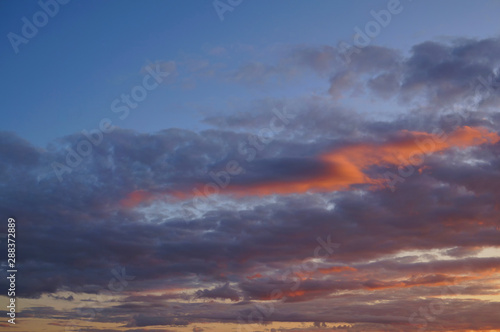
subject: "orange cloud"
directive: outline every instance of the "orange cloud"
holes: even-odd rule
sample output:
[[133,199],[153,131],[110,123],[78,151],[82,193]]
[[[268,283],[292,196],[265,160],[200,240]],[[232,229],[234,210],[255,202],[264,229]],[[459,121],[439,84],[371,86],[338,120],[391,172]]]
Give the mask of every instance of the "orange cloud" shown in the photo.
[[120,202],[123,207],[130,208],[134,207],[141,203],[154,199],[154,195],[146,191],[142,190],[138,190],[131,192],[125,199]]
[[[423,163],[426,156],[435,153],[440,153],[451,148],[465,148],[488,143],[493,144],[500,141],[500,137],[497,133],[489,131],[485,128],[463,126],[449,134],[441,133],[431,133],[403,130],[389,141],[377,143],[357,143],[333,150],[318,157],[318,159],[327,165],[327,170],[321,174],[313,175],[304,180],[288,181],[273,181],[249,185],[230,185],[225,188],[218,188],[216,193],[225,194],[234,194],[239,196],[250,195],[262,196],[276,194],[304,193],[309,191],[320,192],[347,190],[353,185],[360,184],[371,184],[375,188],[383,187],[387,183],[387,179],[369,177],[365,172],[372,166],[405,166],[412,164],[418,167],[422,166],[419,172],[425,167]],[[125,207],[133,207],[140,203],[161,197],[139,190],[131,193],[120,204]],[[192,193],[176,191],[166,194],[175,199],[188,199],[198,196],[215,194],[213,188],[208,191],[205,183],[197,187]]]
[[446,150],[455,147],[464,148],[489,143],[497,143],[500,139],[497,133],[490,132],[485,128],[475,128],[464,126],[447,135],[443,133],[436,134],[403,130],[393,141],[380,143],[359,143],[340,148],[320,156],[319,159],[330,166],[326,174],[322,174],[308,180],[292,182],[273,182],[247,187],[237,186],[229,187],[228,191],[244,195],[261,195],[299,193],[310,191],[327,191],[347,189],[354,184],[364,184],[383,185],[386,179],[373,179],[364,173],[369,167],[384,165],[397,165],[422,164],[426,155]]
[[450,285],[451,284],[458,284],[466,281],[479,279],[479,277],[473,276],[457,276],[435,275],[420,276],[422,277],[411,278],[407,280],[390,282],[380,281],[369,281],[364,284],[365,287],[370,290],[375,290],[393,288],[406,288],[422,286],[433,287]]
[[354,268],[349,266],[331,266],[333,267],[325,268],[319,268],[318,271],[319,272],[322,274],[326,274],[335,273],[346,271],[356,271],[358,270]]
[[256,274],[251,276],[247,276],[246,278],[250,280],[252,280],[258,278],[262,278],[262,275],[259,273]]
[[280,300],[284,298],[296,298],[301,297],[307,294],[311,294],[318,293],[318,291],[314,291],[296,290],[295,291],[289,290],[284,290],[279,293],[280,294],[267,295],[259,296],[258,299],[261,300]]

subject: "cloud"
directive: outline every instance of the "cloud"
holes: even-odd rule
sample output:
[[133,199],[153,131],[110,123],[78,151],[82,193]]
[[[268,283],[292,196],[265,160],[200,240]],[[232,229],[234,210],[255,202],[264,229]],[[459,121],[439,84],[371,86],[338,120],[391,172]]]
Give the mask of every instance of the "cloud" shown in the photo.
[[174,318],[158,316],[136,315],[133,319],[133,323],[129,326],[137,326],[142,327],[159,325],[176,326],[184,326],[188,325],[188,322],[179,318]]
[[215,299],[228,299],[232,301],[239,301],[240,297],[237,291],[231,288],[228,283],[223,285],[212,289],[208,289],[200,290],[196,291],[196,298]]
[[53,298],[58,300],[73,301],[74,299],[75,298],[71,295],[67,296],[68,297],[61,296],[57,296],[50,294],[48,295]]
[[[302,193],[311,191],[322,192],[350,189],[354,185],[366,184],[384,186],[388,179],[381,180],[382,174],[377,177],[368,175],[366,171],[375,166],[407,166],[414,163],[422,164],[426,156],[455,147],[462,149],[483,144],[493,144],[500,141],[498,134],[485,128],[472,128],[465,125],[448,134],[433,134],[403,130],[384,142],[377,143],[365,142],[350,144],[333,150],[315,158],[283,158],[272,160],[260,160],[251,164],[245,169],[246,174],[232,184],[217,191],[223,193],[232,193],[238,195],[264,195]],[[143,202],[154,198],[152,193],[140,190],[130,193],[122,203],[125,207],[133,207]],[[199,188],[198,192],[205,192],[205,196],[212,194],[206,188]],[[192,197],[197,194],[184,193],[183,197]]]
[[[353,58],[352,67],[338,70],[335,49],[324,47],[297,47],[283,59],[321,75],[326,87],[345,95],[358,84],[369,96],[397,99],[403,111],[395,118],[375,119],[362,110],[353,111],[329,98],[306,97],[293,100],[262,100],[231,116],[215,115],[205,119],[211,129],[196,131],[169,128],[155,133],[141,133],[117,128],[59,182],[50,165],[53,161],[65,162],[68,147],[74,149],[83,136],[78,133],[62,137],[42,149],[9,132],[0,133],[0,206],[6,215],[13,216],[23,241],[17,248],[24,275],[17,282],[18,298],[37,298],[49,293],[53,299],[74,307],[111,291],[111,299],[105,302],[93,321],[119,324],[138,330],[150,326],[200,326],[204,323],[238,324],[260,307],[263,322],[298,322],[351,324],[368,331],[390,330],[413,331],[418,327],[407,322],[411,315],[439,300],[444,310],[435,316],[436,330],[494,329],[499,326],[496,275],[500,266],[499,257],[478,257],[500,247],[499,233],[500,171],[500,113],[493,106],[497,97],[482,88],[477,112],[447,122],[447,103],[460,103],[468,88],[466,82],[480,74],[491,73],[498,64],[497,39],[461,40],[449,44],[429,42],[416,45],[407,57],[394,50],[369,46]],[[192,213],[194,190],[214,181],[212,175],[224,171],[228,161],[237,161],[244,171],[232,177],[218,195],[208,195],[207,203]],[[295,116],[261,149],[251,146],[250,140],[275,117],[271,106],[288,106]],[[78,312],[35,306],[20,311],[20,316],[57,320],[80,319]],[[259,81],[282,75],[276,68],[265,65],[243,70],[240,80]],[[415,163],[413,175],[405,177],[393,193],[387,186],[384,173],[405,170]],[[120,285],[112,271],[118,263],[133,278],[124,287],[110,291],[110,285]],[[318,239],[341,245],[328,256]],[[256,150],[253,158],[239,151],[241,146]],[[419,163],[416,153],[426,156]],[[5,278],[0,287],[9,289]]]
[[[481,40],[467,39],[458,39],[448,43],[429,41],[414,45],[409,56],[404,57],[397,51],[387,48],[372,46],[366,47],[358,54],[354,54],[352,64],[346,67],[332,70],[329,92],[335,97],[339,97],[344,93],[355,88],[359,91],[365,87],[375,95],[384,98],[396,97],[402,102],[407,103],[419,99],[425,101],[434,108],[441,107],[449,107],[455,104],[463,104],[466,98],[478,97],[477,103],[487,107],[497,105],[499,100],[497,90],[500,85],[498,74],[499,60],[492,56],[500,47],[500,42],[498,38],[490,38]],[[475,106],[473,102],[468,102],[467,106]]]

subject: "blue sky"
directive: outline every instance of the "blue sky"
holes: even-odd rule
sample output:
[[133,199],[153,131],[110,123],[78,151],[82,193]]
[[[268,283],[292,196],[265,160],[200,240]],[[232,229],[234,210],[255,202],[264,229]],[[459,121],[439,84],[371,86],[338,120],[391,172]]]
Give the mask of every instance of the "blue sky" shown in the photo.
[[[341,40],[351,43],[355,26],[363,27],[372,18],[368,12],[387,8],[387,1],[270,1],[244,1],[231,12],[224,13],[224,21],[220,21],[211,1],[174,2],[170,1],[126,2],[106,1],[71,1],[60,7],[59,11],[28,43],[19,45],[19,53],[15,54],[7,36],[0,45],[2,86],[3,97],[0,101],[2,112],[1,129],[13,131],[39,146],[44,146],[53,139],[86,129],[95,128],[102,118],[116,119],[110,109],[110,103],[122,93],[126,93],[142,79],[141,69],[149,62],[173,61],[179,64],[188,59],[215,62],[233,69],[247,61],[271,61],[277,57],[276,48],[285,45],[312,44],[336,46]],[[321,93],[321,83],[316,77],[257,88],[228,83],[215,76],[210,79],[195,79],[182,83],[188,74],[180,71],[175,83],[163,86],[149,94],[148,98],[124,121],[115,121],[115,125],[145,132],[153,132],[170,127],[200,129],[206,126],[199,121],[208,113],[223,110],[231,110],[233,100],[245,102],[268,97],[279,98],[295,94],[306,84],[316,93]],[[479,7],[473,2],[441,1],[434,3],[423,1],[402,1],[403,12],[393,17],[391,23],[373,40],[372,44],[408,50],[413,44],[424,40],[454,37],[490,37],[499,31],[499,24],[494,15],[500,8],[499,1],[483,1]],[[35,1],[22,2],[4,1],[1,5],[1,34],[6,37],[9,32],[20,34],[23,16],[30,18],[41,8]],[[226,54],[217,56],[209,53],[216,48],[225,48]]]

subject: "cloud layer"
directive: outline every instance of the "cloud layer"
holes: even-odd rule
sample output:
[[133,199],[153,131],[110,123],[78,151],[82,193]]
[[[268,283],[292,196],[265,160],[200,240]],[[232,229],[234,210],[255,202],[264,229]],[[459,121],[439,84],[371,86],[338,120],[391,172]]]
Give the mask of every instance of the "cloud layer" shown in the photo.
[[[111,288],[115,297],[95,315],[94,322],[122,324],[130,332],[154,325],[153,331],[171,331],[177,327],[197,329],[200,323],[311,322],[311,326],[288,331],[320,331],[340,324],[365,331],[414,331],[423,326],[436,331],[500,329],[498,283],[500,259],[496,254],[477,255],[500,246],[500,119],[498,94],[500,40],[457,40],[449,43],[427,42],[415,45],[407,57],[392,49],[368,46],[346,67],[338,50],[332,47],[290,46],[277,63],[268,65],[246,64],[236,72],[219,74],[221,78],[248,83],[263,82],[270,76],[287,77],[291,72],[310,71],[324,80],[327,98],[305,97],[294,100],[263,100],[249,110],[204,119],[213,129],[196,132],[173,128],[149,134],[115,128],[59,182],[52,163],[65,164],[69,151],[76,151],[83,136],[78,133],[64,137],[42,149],[9,132],[0,133],[0,204],[4,213],[17,219],[19,268],[24,272],[18,283],[20,297],[36,298],[50,294],[55,301],[77,302]],[[336,101],[353,93],[394,103],[402,112],[390,119],[375,119],[368,110],[342,106]],[[63,322],[80,317],[75,310],[28,308],[21,313]],[[118,265],[126,268],[126,275],[135,277],[125,282],[110,272]]]

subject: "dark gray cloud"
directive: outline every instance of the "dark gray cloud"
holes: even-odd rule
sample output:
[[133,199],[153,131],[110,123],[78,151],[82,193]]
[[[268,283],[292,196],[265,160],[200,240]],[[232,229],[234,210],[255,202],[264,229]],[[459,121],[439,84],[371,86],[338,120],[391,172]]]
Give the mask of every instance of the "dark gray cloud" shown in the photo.
[[232,301],[239,301],[240,297],[239,293],[234,289],[230,287],[229,283],[225,283],[227,284],[211,289],[205,289],[196,291],[196,298],[207,299],[228,299]]
[[[413,46],[410,55],[405,57],[393,50],[376,46],[364,48],[359,54],[354,54],[352,63],[348,65],[332,71],[330,82],[330,93],[334,96],[339,96],[347,91],[366,87],[376,95],[385,98],[397,97],[404,104],[417,100],[423,101],[432,106],[435,111],[458,104],[468,108],[480,104],[484,106],[493,106],[498,104],[499,98],[498,94],[500,83],[498,73],[499,59],[493,55],[500,47],[500,42],[498,38],[479,40],[461,39],[448,43],[429,41]],[[474,97],[478,98],[473,102]]]

